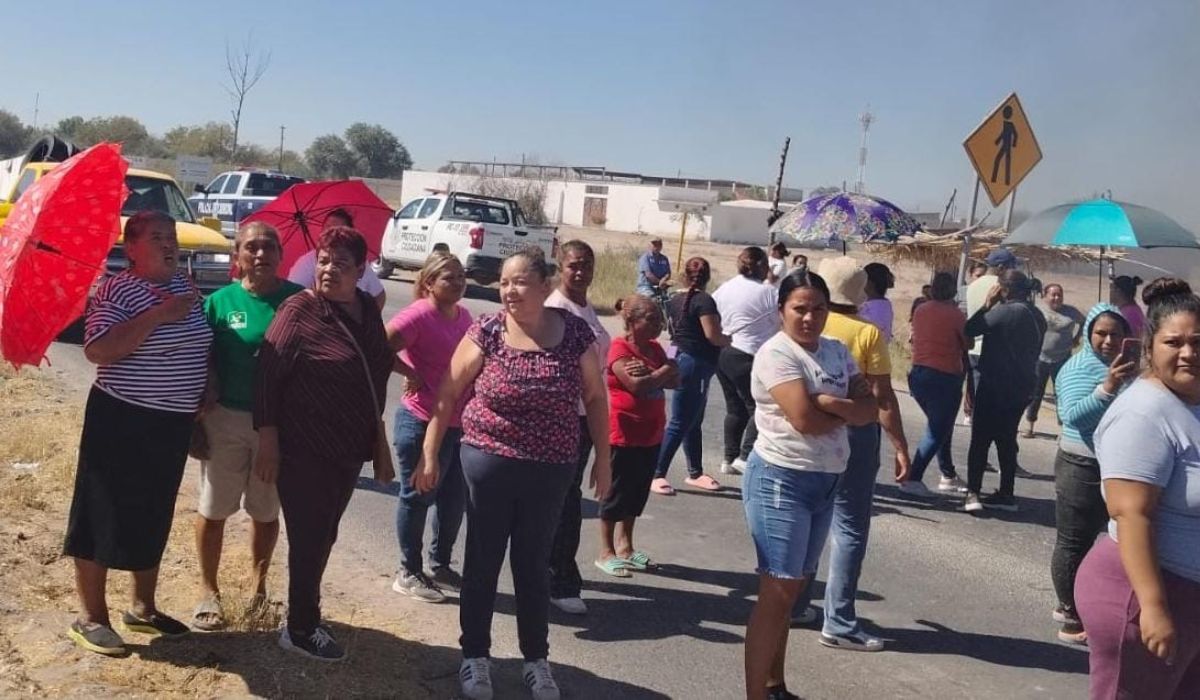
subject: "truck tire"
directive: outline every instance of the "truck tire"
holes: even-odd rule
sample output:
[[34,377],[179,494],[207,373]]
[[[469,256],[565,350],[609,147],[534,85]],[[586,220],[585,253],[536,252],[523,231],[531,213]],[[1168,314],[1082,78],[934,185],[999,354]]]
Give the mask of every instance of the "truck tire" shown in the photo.
[[371,269],[381,280],[389,278],[392,274],[395,268],[393,264],[381,258],[378,258],[370,262]]

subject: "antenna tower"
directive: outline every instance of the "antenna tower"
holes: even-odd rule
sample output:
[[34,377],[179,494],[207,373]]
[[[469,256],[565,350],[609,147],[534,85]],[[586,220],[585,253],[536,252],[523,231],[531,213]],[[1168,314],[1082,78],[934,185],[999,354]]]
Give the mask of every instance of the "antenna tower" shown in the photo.
[[858,173],[856,182],[854,188],[855,193],[861,194],[865,194],[865,178],[867,161],[869,134],[869,129],[875,118],[868,105],[866,110],[859,116],[859,120],[862,130],[861,142],[859,152]]

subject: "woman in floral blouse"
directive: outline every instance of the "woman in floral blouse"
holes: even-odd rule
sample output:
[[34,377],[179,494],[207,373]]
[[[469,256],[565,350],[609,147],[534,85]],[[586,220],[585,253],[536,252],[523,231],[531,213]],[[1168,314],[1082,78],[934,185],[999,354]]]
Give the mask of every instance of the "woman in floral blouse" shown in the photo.
[[581,428],[575,409],[581,397],[587,414],[587,428],[597,453],[590,478],[599,501],[607,493],[610,481],[610,456],[606,392],[597,355],[589,351],[595,336],[584,321],[561,309],[543,307],[551,291],[550,269],[540,251],[533,249],[509,256],[501,269],[501,312],[478,318],[456,350],[441,388],[424,443],[422,462],[413,479],[418,490],[425,491],[437,484],[439,448],[461,395],[474,388],[463,413],[461,460],[468,491],[468,525],[460,608],[461,643],[464,657],[459,673],[463,694],[469,698],[491,698],[490,661],[490,630],[499,572],[510,541],[520,647],[525,661],[523,678],[537,700],[560,697],[548,664],[549,556],[558,519],[576,464]]

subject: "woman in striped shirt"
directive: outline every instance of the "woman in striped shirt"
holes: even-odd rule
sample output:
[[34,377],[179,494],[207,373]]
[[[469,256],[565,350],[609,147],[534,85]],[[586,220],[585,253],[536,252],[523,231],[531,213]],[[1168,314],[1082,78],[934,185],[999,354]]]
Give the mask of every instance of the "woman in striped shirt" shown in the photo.
[[129,218],[124,231],[124,247],[130,268],[103,281],[86,312],[84,355],[99,368],[86,406],[75,485],[63,553],[74,558],[81,612],[67,634],[82,648],[114,657],[126,653],[123,640],[110,625],[105,591],[108,568],[133,571],[132,604],[121,620],[128,631],[171,637],[188,633],[186,625],[158,611],[155,602],[158,568],[171,527],[176,497],[185,466],[192,427],[204,393],[212,332],[205,321],[199,297],[185,274],[177,269],[178,245],[174,219],[158,211],[146,211]]
[[[281,647],[324,661],[339,661],[345,654],[320,616],[320,583],[344,513],[364,462],[372,460],[394,355],[388,345],[379,309],[370,295],[355,288],[364,273],[367,249],[361,234],[344,226],[325,230],[318,243],[316,287],[294,295],[280,305],[261,345],[255,378],[254,425],[260,436],[254,473],[266,483],[276,483],[288,537],[288,616],[279,641]],[[376,479],[387,484],[395,476],[376,464]]]

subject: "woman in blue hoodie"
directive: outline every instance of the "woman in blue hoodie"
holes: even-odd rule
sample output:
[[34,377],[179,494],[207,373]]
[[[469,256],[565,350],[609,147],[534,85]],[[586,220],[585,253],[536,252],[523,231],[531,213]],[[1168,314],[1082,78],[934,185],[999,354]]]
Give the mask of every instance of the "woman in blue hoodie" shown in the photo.
[[1058,635],[1061,641],[1086,644],[1086,634],[1075,610],[1074,591],[1076,573],[1084,557],[1107,524],[1108,514],[1101,492],[1099,464],[1095,456],[1093,434],[1102,417],[1116,396],[1136,374],[1137,362],[1122,362],[1120,350],[1123,339],[1131,334],[1129,324],[1115,306],[1101,302],[1091,309],[1084,324],[1087,344],[1062,367],[1056,381],[1057,409],[1062,426],[1055,466],[1057,536],[1051,564],[1051,575],[1059,604],[1052,617],[1062,625]]

